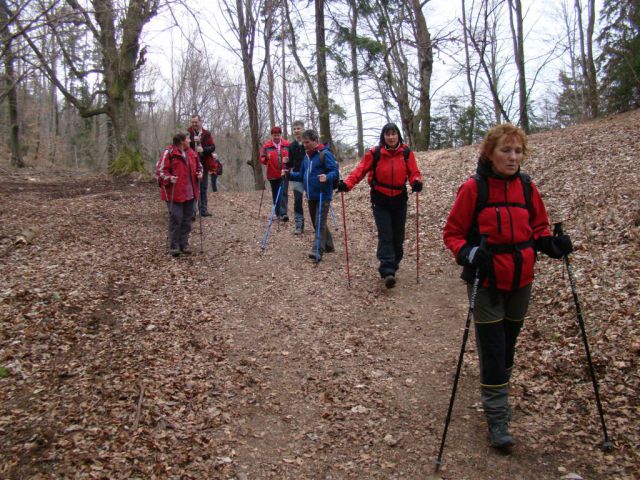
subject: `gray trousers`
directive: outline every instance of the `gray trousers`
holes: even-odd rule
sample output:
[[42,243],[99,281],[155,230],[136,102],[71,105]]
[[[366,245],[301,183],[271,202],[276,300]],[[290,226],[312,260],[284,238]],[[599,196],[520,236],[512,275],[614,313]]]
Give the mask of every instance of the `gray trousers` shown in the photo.
[[194,207],[195,199],[184,202],[175,202],[169,204],[170,213],[169,228],[170,249],[184,249],[188,247],[189,243],[188,241],[192,223],[192,219],[194,212]]
[[[331,234],[327,226],[327,216],[329,212],[331,203],[323,200],[320,215],[320,257],[326,251],[333,252],[335,249]],[[318,212],[319,200],[310,200],[308,202],[309,211],[316,234],[314,235],[314,239],[311,250],[311,254],[315,254],[317,249],[318,228],[317,224],[318,218]]]
[[291,181],[290,183],[293,190],[294,198],[294,212],[295,226],[297,229],[304,230],[304,215],[303,206],[304,186],[303,182]]
[[[515,350],[518,335],[522,327],[527,310],[531,293],[531,285],[511,292],[498,291],[498,304],[492,304],[489,288],[478,288],[473,314],[474,318],[476,340],[480,364],[481,388],[481,399],[488,423],[497,423],[508,422],[512,416],[508,402],[509,382],[514,362]],[[468,293],[470,298],[472,288],[469,284]]]

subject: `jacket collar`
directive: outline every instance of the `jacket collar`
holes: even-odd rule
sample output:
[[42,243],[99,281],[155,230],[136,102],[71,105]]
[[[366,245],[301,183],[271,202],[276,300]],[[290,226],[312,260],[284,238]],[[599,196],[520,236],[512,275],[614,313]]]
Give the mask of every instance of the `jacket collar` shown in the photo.
[[517,172],[513,175],[509,177],[503,177],[495,173],[492,168],[490,160],[483,164],[480,159],[478,159],[476,173],[482,176],[489,178],[494,178],[500,180],[512,180],[520,175],[520,168],[519,166]]

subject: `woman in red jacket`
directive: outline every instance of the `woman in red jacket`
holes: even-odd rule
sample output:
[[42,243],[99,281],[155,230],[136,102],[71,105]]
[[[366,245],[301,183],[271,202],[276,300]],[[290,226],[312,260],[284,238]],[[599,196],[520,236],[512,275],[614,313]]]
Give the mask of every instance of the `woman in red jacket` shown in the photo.
[[181,254],[192,254],[188,242],[193,217],[194,203],[199,197],[199,184],[203,174],[202,166],[196,152],[189,147],[189,137],[179,132],[173,139],[173,144],[170,153],[165,157],[161,175],[161,179],[166,187],[161,190],[162,199],[169,202],[170,216],[169,228],[170,248],[170,254],[175,257]]
[[471,285],[477,270],[482,280],[476,296],[473,313],[480,364],[481,398],[489,429],[490,444],[497,448],[509,448],[515,443],[508,427],[511,416],[508,400],[509,381],[514,360],[516,342],[528,307],[534,273],[536,249],[556,259],[572,251],[571,239],[566,235],[551,237],[548,216],[537,188],[527,175],[520,173],[520,166],[527,153],[527,137],[521,129],[507,123],[492,127],[481,146],[477,172],[461,186],[444,228],[444,243],[454,254],[458,263],[464,267],[462,277],[466,281],[469,298],[472,291]]
[[395,275],[403,256],[403,248],[407,210],[408,193],[406,187],[407,179],[412,188],[412,192],[421,192],[423,185],[422,178],[414,155],[409,146],[403,143],[400,131],[395,123],[389,123],[381,130],[379,146],[372,148],[366,153],[357,166],[346,179],[338,183],[338,191],[345,192],[350,190],[368,174],[368,181],[371,187],[371,202],[378,233],[377,257],[380,263],[379,272],[387,288],[394,288],[396,281]]

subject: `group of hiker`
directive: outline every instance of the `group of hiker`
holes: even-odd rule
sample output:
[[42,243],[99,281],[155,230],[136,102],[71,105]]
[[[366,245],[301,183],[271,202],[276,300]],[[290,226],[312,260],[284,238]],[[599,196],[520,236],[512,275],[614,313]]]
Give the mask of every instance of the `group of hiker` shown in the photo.
[[208,210],[207,191],[210,177],[212,192],[217,192],[217,177],[222,174],[222,165],[215,152],[215,144],[211,132],[204,129],[200,115],[193,115],[187,133],[178,133],[173,137],[172,144],[164,149],[156,166],[156,171],[162,200],[167,202],[169,215],[169,254],[174,257],[193,254],[188,242],[191,228],[197,212],[202,217],[212,216]]
[[[490,129],[481,145],[476,173],[461,185],[443,230],[444,243],[461,266],[473,315],[480,365],[481,400],[488,425],[489,442],[494,448],[507,449],[515,443],[510,431],[509,383],[514,362],[516,342],[528,308],[537,252],[561,259],[573,251],[571,239],[563,234],[552,235],[546,210],[536,184],[519,169],[528,152],[526,134],[519,128],[509,124],[501,124]],[[378,145],[368,150],[348,176],[341,181],[338,164],[329,146],[321,143],[317,132],[298,121],[293,123],[294,142],[288,143],[277,125],[270,130],[271,138],[261,147],[260,160],[266,167],[266,177],[270,184],[275,216],[282,222],[288,222],[287,190],[290,182],[294,193],[295,235],[304,233],[303,194],[307,200],[309,214],[316,232],[309,257],[319,263],[323,254],[336,251],[327,223],[333,191],[350,192],[366,175],[370,188],[371,207],[377,228],[377,246],[378,270],[386,288],[393,288],[403,255],[409,184],[413,194],[423,191],[423,179],[413,152],[403,141],[400,129],[391,122],[382,128]],[[188,254],[188,238],[194,199],[198,198],[199,186],[208,168],[202,169],[201,159],[214,152],[200,124],[192,121],[190,141],[183,133],[175,136],[169,159],[163,171],[163,200],[172,202],[170,226],[171,250]]]

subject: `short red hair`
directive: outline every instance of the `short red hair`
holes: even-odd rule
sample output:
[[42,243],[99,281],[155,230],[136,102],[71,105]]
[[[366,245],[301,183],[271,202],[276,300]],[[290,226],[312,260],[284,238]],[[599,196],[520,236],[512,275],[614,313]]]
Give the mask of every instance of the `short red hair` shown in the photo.
[[272,126],[270,133],[273,134],[279,133],[282,134],[282,130],[280,126],[274,126],[273,128]]
[[514,138],[522,144],[523,150],[523,154],[526,156],[528,152],[527,145],[527,134],[520,128],[508,123],[505,123],[494,126],[488,131],[480,148],[480,161],[484,163],[489,160],[489,158],[500,141],[504,137]]

